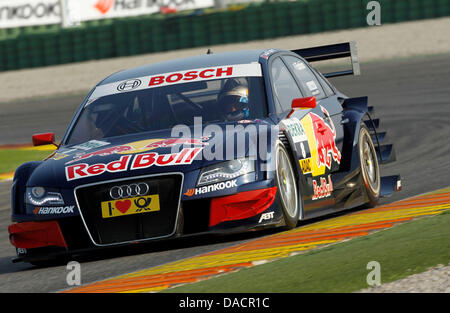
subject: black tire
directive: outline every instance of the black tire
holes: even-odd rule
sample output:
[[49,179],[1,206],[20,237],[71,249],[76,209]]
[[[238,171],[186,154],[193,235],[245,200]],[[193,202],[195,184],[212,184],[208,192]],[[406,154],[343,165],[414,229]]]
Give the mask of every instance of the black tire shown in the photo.
[[299,198],[298,194],[297,181],[293,166],[288,152],[283,144],[279,142],[276,149],[276,173],[275,178],[277,187],[278,199],[278,206],[282,209],[286,227],[284,228],[289,229],[295,228],[298,222],[300,214]]
[[380,172],[378,160],[376,151],[370,134],[367,128],[363,125],[360,129],[358,139],[358,149],[360,160],[360,165],[361,175],[366,193],[368,197],[368,203],[365,205],[368,207],[375,207],[379,200],[380,190]]

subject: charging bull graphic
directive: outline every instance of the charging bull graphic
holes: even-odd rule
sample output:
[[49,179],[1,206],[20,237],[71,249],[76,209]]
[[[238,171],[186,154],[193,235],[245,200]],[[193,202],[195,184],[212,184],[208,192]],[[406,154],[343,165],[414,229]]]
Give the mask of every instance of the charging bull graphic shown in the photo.
[[[336,140],[336,131],[333,123],[330,117],[329,120],[332,127],[325,123],[323,119],[314,113],[310,113],[310,115],[312,122],[314,134],[316,140],[317,148],[317,163],[318,167],[325,165],[329,170],[331,167],[332,159],[339,164],[341,160],[341,154],[336,145],[335,138]],[[328,116],[330,116],[328,112],[325,108],[321,106],[322,111]]]
[[158,148],[172,147],[176,145],[188,145],[201,146],[209,144],[202,141],[209,138],[196,139],[186,138],[170,138],[168,139],[153,139],[138,141],[126,144],[103,149],[88,153],[82,154],[76,154],[73,160],[66,163],[67,164],[73,163],[78,161],[87,159],[96,156],[108,156],[114,154],[132,154],[144,152]]
[[[305,131],[309,148],[311,152],[311,158],[309,162],[310,167],[307,172],[314,176],[320,176],[325,174],[327,168],[331,169],[333,160],[339,164],[341,160],[341,153],[337,147],[336,142],[336,129],[331,119],[329,119],[329,124],[321,117],[314,113],[310,113],[300,120]],[[322,111],[328,116],[330,115],[325,108],[321,106]],[[306,162],[306,160],[304,159],[299,162]]]

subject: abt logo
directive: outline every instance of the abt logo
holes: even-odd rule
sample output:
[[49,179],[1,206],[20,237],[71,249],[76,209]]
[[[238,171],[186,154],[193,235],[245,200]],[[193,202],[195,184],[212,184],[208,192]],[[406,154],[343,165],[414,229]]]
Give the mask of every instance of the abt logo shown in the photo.
[[115,0],[98,0],[98,1],[94,6],[95,8],[103,14],[106,14],[111,8],[114,4]]
[[273,210],[272,212],[270,212],[262,214],[258,223],[261,223],[263,221],[273,219],[274,215],[274,214]]

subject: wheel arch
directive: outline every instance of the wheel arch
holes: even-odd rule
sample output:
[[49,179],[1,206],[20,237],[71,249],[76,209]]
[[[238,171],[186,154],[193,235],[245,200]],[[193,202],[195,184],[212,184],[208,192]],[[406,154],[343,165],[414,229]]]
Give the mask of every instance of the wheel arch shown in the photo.
[[27,183],[29,178],[33,172],[43,161],[33,161],[22,164],[18,167],[15,172],[11,189],[11,201],[12,219],[16,215],[21,215],[26,214],[25,210],[24,199],[23,195],[24,195]]
[[295,170],[294,172],[297,182],[297,187],[298,201],[301,206],[300,211],[300,215],[299,219],[303,219],[304,216],[303,207],[304,209],[303,198],[305,195],[309,195],[307,185],[307,180],[302,171],[297,157],[296,156],[296,151],[291,147],[296,147],[292,139],[292,138],[288,132],[284,130],[280,130],[278,137],[279,141],[284,145],[288,153],[291,162]]

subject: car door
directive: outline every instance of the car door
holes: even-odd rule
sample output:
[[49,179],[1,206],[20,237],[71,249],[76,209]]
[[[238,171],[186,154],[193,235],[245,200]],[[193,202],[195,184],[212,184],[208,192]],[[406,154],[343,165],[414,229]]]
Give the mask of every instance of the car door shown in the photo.
[[[331,194],[323,197],[318,197],[317,192],[324,183],[323,180],[330,171],[324,166],[318,166],[318,156],[313,124],[319,127],[318,122],[323,120],[319,117],[323,114],[320,105],[313,109],[295,110],[289,117],[285,118],[280,122],[280,126],[286,129],[292,140],[291,147],[294,152],[298,170],[303,172],[305,179],[304,185],[300,186],[302,195],[304,202],[303,211],[304,217],[314,213],[318,209],[328,207]],[[307,96],[304,88],[300,88],[300,86],[290,70],[281,57],[278,57],[270,63],[270,70],[274,101],[277,113],[285,113],[291,111],[292,104],[292,100],[296,98],[302,98]]]
[[[274,101],[276,112],[282,116],[285,116],[287,112],[290,112],[292,108],[292,100],[298,98],[302,98],[306,96],[300,88],[291,72],[289,70],[287,66],[280,57],[278,57],[270,63],[270,70]],[[290,135],[293,144],[292,148],[296,155],[294,156],[297,162],[303,159],[309,158],[311,156],[307,136],[301,121],[309,112],[315,112],[319,113],[317,108],[307,110],[295,110],[290,116],[285,118],[280,122],[280,126],[285,128]]]
[[344,133],[342,123],[342,107],[332,89],[325,80],[312,69],[307,62],[297,57],[290,55],[286,55],[282,57],[291,70],[307,97],[312,96],[316,97],[317,105],[317,109],[309,114],[311,121],[316,143],[317,158],[318,168],[325,166],[325,169],[316,172],[324,174],[338,172],[340,168],[340,164],[342,157],[341,153],[343,146]]
[[315,73],[308,63],[300,58],[288,54],[281,56],[301,90],[303,97],[315,96],[317,103],[316,108],[307,110],[297,110],[291,115],[299,119],[307,140],[301,147],[303,152],[299,160],[301,170],[306,177],[309,194],[303,191],[303,195],[308,194],[304,199],[304,211],[305,217],[320,215],[322,212],[333,208],[335,201],[334,195],[333,174],[339,171],[341,163],[344,131],[341,123],[342,115],[342,108],[333,90],[323,77]]

